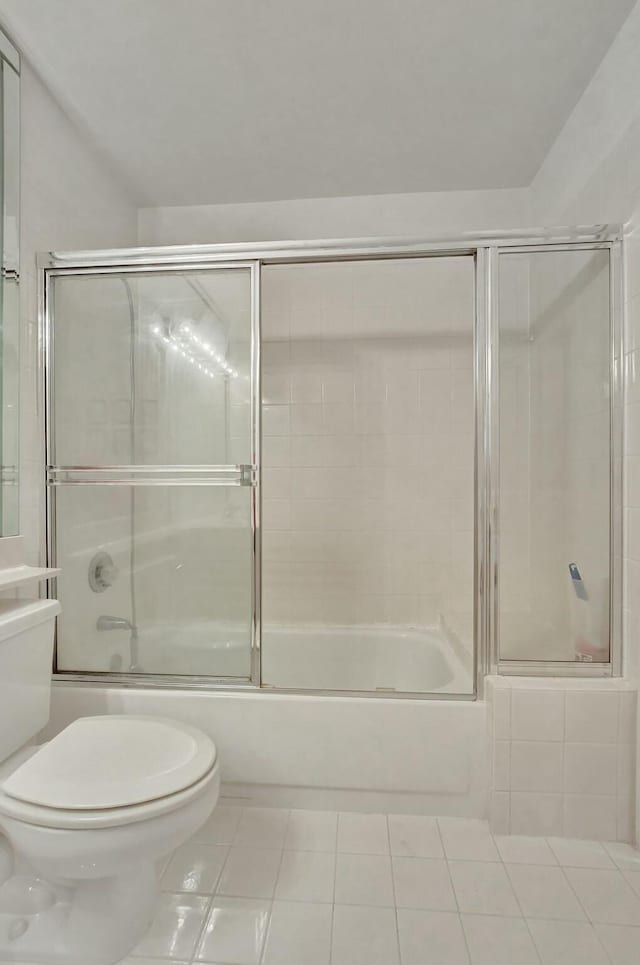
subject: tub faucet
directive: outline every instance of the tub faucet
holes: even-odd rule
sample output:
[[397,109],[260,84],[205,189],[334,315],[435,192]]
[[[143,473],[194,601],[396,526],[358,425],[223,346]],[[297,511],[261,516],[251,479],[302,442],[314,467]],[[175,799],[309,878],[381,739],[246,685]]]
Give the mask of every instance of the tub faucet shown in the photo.
[[96,625],[98,631],[121,630],[129,630],[133,635],[137,636],[137,629],[130,621],[125,618],[107,615],[102,615],[98,617]]
[[128,672],[140,671],[138,648],[138,627],[126,618],[109,615],[100,615],[97,620],[96,627],[98,631],[125,630],[130,632],[129,642],[130,650],[130,658]]

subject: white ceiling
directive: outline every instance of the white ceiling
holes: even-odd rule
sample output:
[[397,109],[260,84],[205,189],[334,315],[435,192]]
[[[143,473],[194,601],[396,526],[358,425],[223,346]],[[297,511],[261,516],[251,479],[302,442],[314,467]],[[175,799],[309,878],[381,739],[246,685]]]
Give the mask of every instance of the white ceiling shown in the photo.
[[86,125],[102,150],[109,154],[141,204],[192,204],[425,191],[527,186],[632,6],[635,0],[0,0],[0,18],[66,106]]

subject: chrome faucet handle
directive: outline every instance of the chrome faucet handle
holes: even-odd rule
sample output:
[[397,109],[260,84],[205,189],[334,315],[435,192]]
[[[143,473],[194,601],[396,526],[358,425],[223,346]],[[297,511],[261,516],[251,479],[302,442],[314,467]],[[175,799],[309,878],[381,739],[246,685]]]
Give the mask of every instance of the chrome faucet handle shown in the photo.
[[101,550],[94,555],[89,565],[88,578],[89,584],[92,590],[97,593],[103,592],[113,585],[118,575],[118,570],[111,556],[106,552]]

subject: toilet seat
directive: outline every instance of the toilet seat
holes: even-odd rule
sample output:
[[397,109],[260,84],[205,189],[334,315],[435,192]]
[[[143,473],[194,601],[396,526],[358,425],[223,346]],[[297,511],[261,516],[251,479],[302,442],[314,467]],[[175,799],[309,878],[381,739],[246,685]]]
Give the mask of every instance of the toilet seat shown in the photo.
[[216,746],[206,734],[181,722],[162,718],[120,715],[79,718],[39,749],[5,779],[0,788],[0,813],[28,823],[59,829],[111,827],[143,820],[174,809],[202,793],[218,775]]

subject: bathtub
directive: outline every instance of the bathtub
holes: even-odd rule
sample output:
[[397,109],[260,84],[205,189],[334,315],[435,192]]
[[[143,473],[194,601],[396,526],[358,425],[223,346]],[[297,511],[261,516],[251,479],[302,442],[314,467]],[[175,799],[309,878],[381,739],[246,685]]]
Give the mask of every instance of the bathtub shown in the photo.
[[299,689],[402,692],[468,694],[473,692],[471,668],[465,667],[442,630],[387,626],[269,626],[263,630],[262,676],[264,686]]
[[[287,689],[330,691],[392,691],[443,694],[471,694],[473,690],[470,655],[466,666],[441,628],[418,628],[391,626],[270,625],[263,628],[262,665],[263,685]],[[140,628],[138,644],[138,664],[142,672],[175,675],[188,673],[232,677],[247,677],[250,670],[245,628],[230,624],[196,621],[189,624],[165,624]],[[128,646],[121,646],[111,665],[112,671],[127,670]]]
[[[53,680],[50,723],[41,737],[48,739],[79,716],[106,713],[149,714],[176,718],[199,727],[215,740],[220,755],[224,797],[227,802],[306,808],[326,808],[484,817],[487,813],[488,784],[486,702],[480,701],[402,699],[387,690],[370,697],[280,693],[264,690],[234,691],[136,686],[134,676],[130,684],[90,683],[70,678]],[[405,628],[268,626],[263,638],[264,677],[283,687],[345,687],[431,689],[437,696],[470,691],[471,678],[441,631]],[[237,627],[202,623],[179,627],[146,628],[139,636],[140,663],[162,661],[166,672],[189,665],[188,658],[214,660],[218,673],[246,666],[246,647]]]

